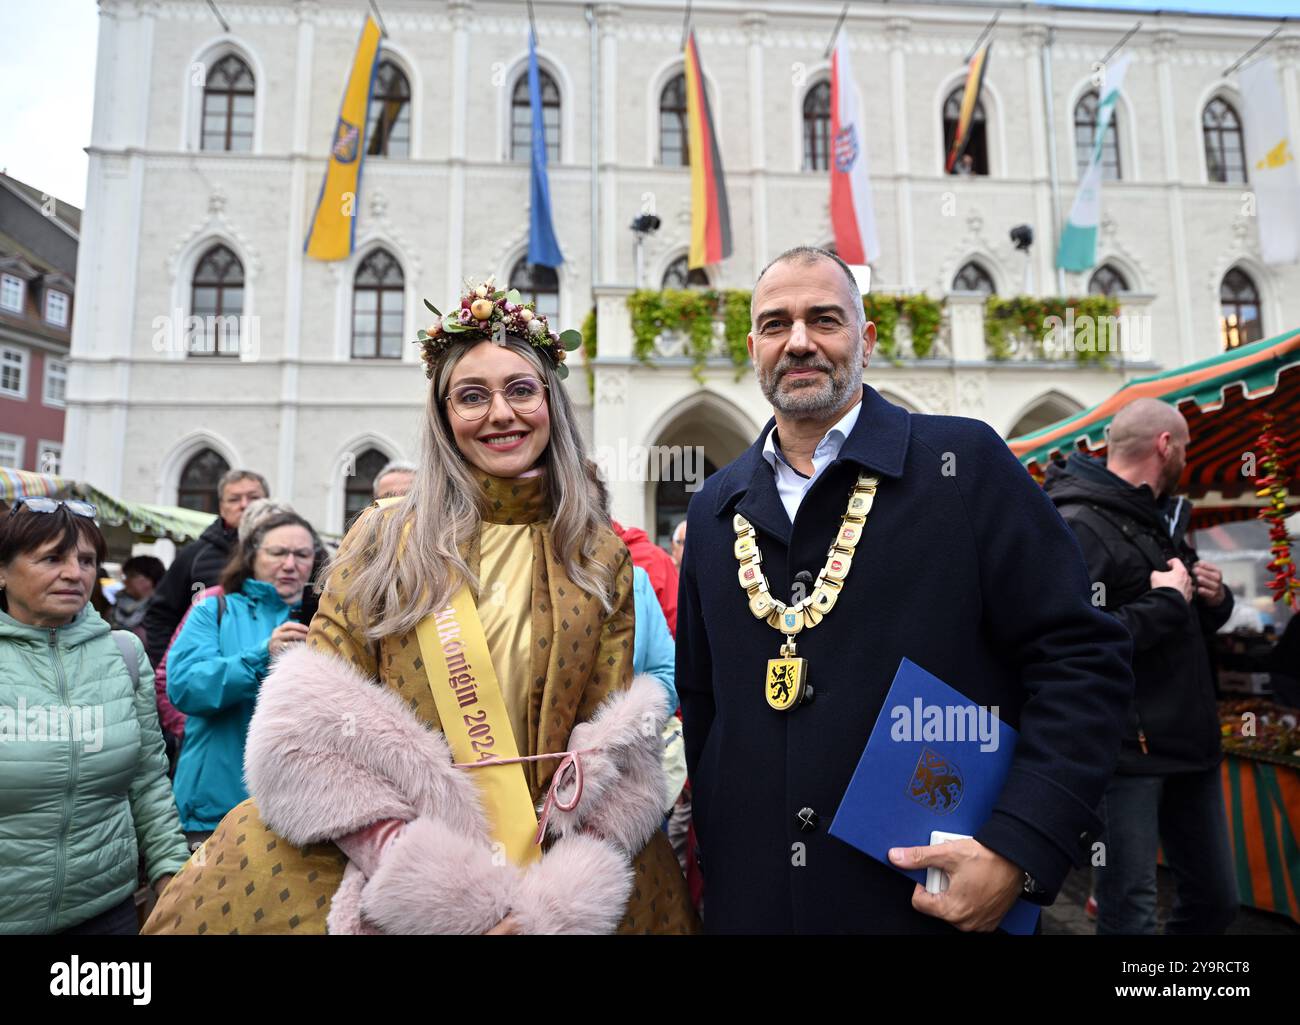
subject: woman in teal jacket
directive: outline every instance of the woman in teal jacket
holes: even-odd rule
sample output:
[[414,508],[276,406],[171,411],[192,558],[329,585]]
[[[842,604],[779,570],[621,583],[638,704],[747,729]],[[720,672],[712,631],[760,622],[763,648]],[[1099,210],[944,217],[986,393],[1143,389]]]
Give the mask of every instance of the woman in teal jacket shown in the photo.
[[269,670],[271,660],[289,645],[305,641],[310,616],[303,609],[304,594],[312,573],[318,542],[310,523],[290,511],[270,515],[236,546],[220,582],[225,594],[208,598],[193,609],[168,654],[167,697],[187,717],[185,741],[176,767],[174,790],[183,828],[193,848],[206,839],[230,809],[248,797],[243,778],[244,742],[260,685]]
[[21,498],[0,522],[0,796],[0,933],[135,934],[138,930],[134,901],[139,854],[143,852],[148,877],[159,893],[188,857],[166,773],[167,764],[155,706],[152,672],[139,639],[122,632],[123,647],[88,601],[106,545],[87,503]]

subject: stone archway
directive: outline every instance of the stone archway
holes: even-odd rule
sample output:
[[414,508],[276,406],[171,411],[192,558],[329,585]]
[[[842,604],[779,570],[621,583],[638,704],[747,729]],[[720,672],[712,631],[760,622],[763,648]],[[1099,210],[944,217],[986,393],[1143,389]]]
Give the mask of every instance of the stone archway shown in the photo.
[[1020,437],[1039,430],[1082,411],[1084,407],[1074,400],[1056,391],[1052,391],[1038,398],[1021,412],[1006,435],[1008,439]]
[[753,443],[753,429],[742,414],[724,399],[704,393],[698,400],[680,406],[654,435],[648,456],[650,462],[645,491],[647,533],[658,543],[668,549],[672,530],[685,517],[688,503],[707,477],[738,457]]

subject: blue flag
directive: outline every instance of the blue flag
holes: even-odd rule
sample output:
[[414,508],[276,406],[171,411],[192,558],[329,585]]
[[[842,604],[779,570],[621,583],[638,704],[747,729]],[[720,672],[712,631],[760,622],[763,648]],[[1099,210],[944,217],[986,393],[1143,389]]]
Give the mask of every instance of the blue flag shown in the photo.
[[539,73],[535,45],[535,37],[530,30],[528,79],[532,121],[530,230],[527,263],[556,268],[564,262],[553,228],[547,171],[547,156]]

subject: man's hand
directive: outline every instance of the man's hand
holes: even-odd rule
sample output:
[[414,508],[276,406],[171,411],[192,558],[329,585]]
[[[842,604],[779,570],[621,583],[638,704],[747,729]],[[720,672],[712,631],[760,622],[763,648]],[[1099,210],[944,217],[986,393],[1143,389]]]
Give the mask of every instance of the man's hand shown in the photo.
[[1191,603],[1194,593],[1195,585],[1184,564],[1178,559],[1170,559],[1166,565],[1170,566],[1168,571],[1152,571],[1150,578],[1150,585],[1153,589],[1160,587],[1169,587],[1179,591],[1187,602]]
[[1025,873],[1016,865],[971,838],[930,846],[890,849],[889,856],[893,865],[908,870],[922,870],[934,865],[949,874],[949,890],[939,894],[929,894],[923,885],[917,885],[911,903],[917,911],[946,921],[963,931],[992,932],[1021,895]]
[[1193,568],[1195,579],[1196,594],[1210,607],[1216,607],[1223,603],[1226,596],[1226,591],[1223,584],[1222,572],[1215,565],[1205,562],[1197,562]]

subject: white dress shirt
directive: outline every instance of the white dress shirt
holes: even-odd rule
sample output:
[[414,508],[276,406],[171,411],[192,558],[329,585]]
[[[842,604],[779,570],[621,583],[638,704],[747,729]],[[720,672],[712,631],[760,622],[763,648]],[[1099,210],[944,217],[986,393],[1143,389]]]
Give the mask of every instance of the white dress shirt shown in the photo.
[[794,468],[787,460],[777,444],[777,427],[773,427],[766,437],[762,454],[774,471],[777,490],[792,524],[804,496],[826,467],[837,458],[846,439],[856,423],[862,406],[860,399],[819,441],[812,456],[813,472],[811,476],[807,476]]

